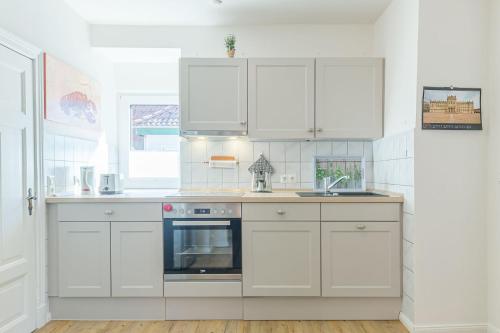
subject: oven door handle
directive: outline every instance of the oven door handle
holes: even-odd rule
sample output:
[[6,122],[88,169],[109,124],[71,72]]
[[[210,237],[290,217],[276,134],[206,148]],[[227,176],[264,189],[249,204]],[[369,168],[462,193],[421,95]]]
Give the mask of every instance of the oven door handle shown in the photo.
[[171,222],[173,226],[229,226],[232,222],[228,220],[214,221],[199,221],[195,220],[191,221],[175,221],[175,220]]

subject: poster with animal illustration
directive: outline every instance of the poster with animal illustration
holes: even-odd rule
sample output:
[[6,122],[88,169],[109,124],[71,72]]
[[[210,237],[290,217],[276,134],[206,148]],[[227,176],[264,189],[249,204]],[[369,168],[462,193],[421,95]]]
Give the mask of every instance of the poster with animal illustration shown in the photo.
[[91,78],[86,74],[63,62],[52,56],[45,53],[43,58],[44,64],[44,111],[45,119],[50,121],[94,131],[99,131],[101,128],[100,118],[101,108],[100,104],[101,100],[99,83]]

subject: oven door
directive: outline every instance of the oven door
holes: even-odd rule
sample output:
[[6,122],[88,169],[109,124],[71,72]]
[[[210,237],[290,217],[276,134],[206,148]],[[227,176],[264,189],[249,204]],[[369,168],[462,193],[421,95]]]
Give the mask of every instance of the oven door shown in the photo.
[[241,279],[241,219],[164,219],[164,262],[165,280],[208,279]]

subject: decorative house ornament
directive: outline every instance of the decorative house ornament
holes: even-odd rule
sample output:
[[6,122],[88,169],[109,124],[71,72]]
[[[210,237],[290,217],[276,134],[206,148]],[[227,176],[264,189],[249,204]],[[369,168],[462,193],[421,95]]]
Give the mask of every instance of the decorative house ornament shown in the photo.
[[44,115],[46,120],[90,130],[97,131],[101,130],[101,105],[101,96],[100,87],[98,83],[86,74],[63,62],[54,57],[44,53],[43,57],[44,73]]
[[233,58],[235,54],[235,47],[236,39],[234,35],[232,34],[229,35],[225,37],[225,42],[226,50],[228,57]]
[[251,190],[254,192],[272,192],[271,176],[274,171],[269,161],[264,157],[262,153],[261,153],[259,158],[247,169],[252,175],[252,186]]
[[456,88],[452,86],[450,87],[424,87],[423,93],[422,112],[422,129],[428,129],[459,130],[482,130],[481,101],[481,88]]

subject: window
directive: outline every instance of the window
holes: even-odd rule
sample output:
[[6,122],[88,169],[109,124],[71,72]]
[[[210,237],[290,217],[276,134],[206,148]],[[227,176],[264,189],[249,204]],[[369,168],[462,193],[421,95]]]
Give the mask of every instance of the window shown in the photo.
[[178,96],[168,95],[163,96],[151,95],[120,95],[119,130],[120,170],[124,175],[126,188],[178,188],[180,175],[179,148],[180,144],[179,129],[179,109]]

